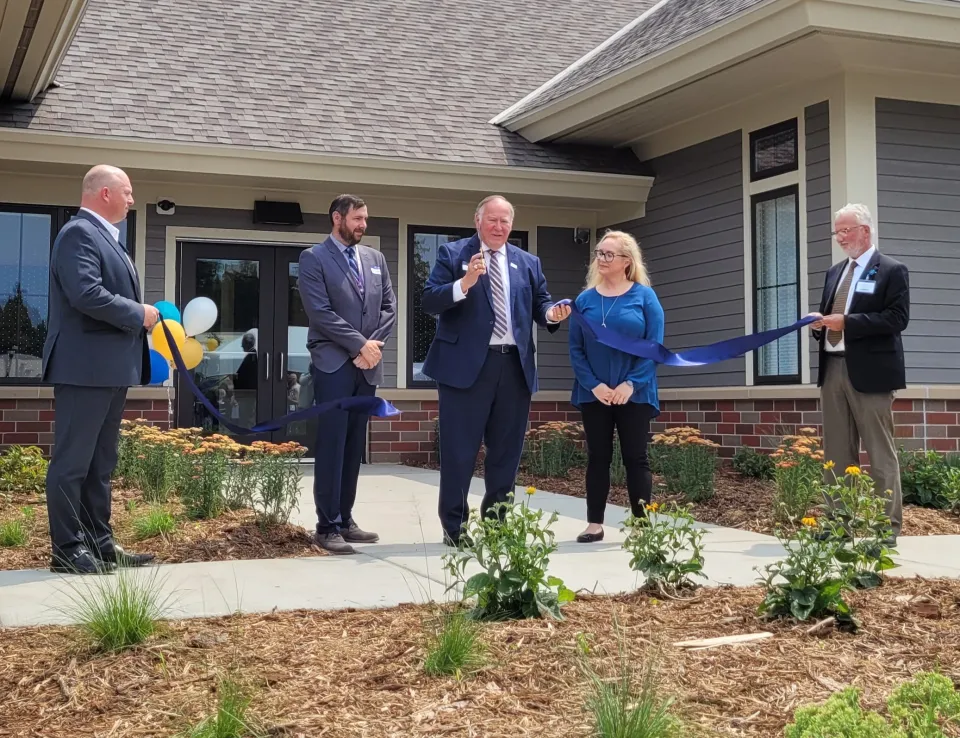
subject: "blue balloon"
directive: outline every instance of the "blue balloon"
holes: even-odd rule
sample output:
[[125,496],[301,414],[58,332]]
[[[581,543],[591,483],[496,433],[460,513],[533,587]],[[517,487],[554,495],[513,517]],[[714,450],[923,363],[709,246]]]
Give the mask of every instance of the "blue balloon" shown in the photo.
[[180,323],[181,321],[181,314],[178,308],[172,303],[168,301],[161,301],[155,304],[155,306],[160,313],[161,319],[174,321]]
[[170,374],[170,368],[168,362],[157,350],[150,349],[151,373],[150,385],[157,385],[161,384],[169,378]]

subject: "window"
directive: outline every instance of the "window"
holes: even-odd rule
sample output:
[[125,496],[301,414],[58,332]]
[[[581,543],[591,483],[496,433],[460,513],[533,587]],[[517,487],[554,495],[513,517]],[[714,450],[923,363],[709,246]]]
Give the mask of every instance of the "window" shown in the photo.
[[750,176],[752,182],[798,169],[798,137],[797,118],[755,131],[750,134]]
[[[0,204],[0,383],[38,384],[42,371],[42,352],[47,333],[48,315],[50,254],[56,234],[75,212],[76,208]],[[135,226],[131,212],[127,220],[119,226],[121,243],[134,241]]]
[[[752,197],[754,297],[755,332],[787,326],[798,320],[800,308],[799,220],[798,211],[799,187],[791,186]],[[800,381],[800,342],[798,332],[793,332],[754,352],[756,381],[760,383],[795,383]]]
[[[422,367],[436,331],[436,317],[425,313],[421,307],[421,296],[427,280],[434,266],[438,249],[441,245],[472,236],[476,231],[471,228],[451,228],[420,226],[408,226],[408,306],[407,310],[408,340],[407,352],[408,360],[407,387],[434,387],[435,382],[423,374]],[[527,233],[514,231],[508,242],[527,251]]]

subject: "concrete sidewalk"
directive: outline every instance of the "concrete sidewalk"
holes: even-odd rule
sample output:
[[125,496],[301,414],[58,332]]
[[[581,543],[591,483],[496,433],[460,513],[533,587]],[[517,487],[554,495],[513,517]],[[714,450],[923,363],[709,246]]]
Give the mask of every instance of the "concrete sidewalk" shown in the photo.
[[[168,601],[168,618],[201,617],[280,610],[390,607],[404,602],[443,601],[448,583],[442,564],[442,555],[451,550],[442,544],[437,511],[438,472],[392,465],[364,466],[354,517],[363,528],[379,532],[380,542],[359,547],[361,555],[344,557],[329,556],[298,559],[254,560],[167,565],[134,571],[134,575],[155,577]],[[550,560],[550,573],[560,577],[569,588],[607,594],[635,590],[640,581],[628,566],[629,556],[621,547],[623,537],[618,530],[627,510],[609,506],[605,542],[591,545],[576,544],[575,539],[585,526],[585,502],[581,499],[539,491],[529,501],[534,506],[560,515],[553,528],[560,546]],[[96,578],[66,577],[45,571],[0,572],[0,627],[71,622],[70,603],[81,589],[96,583],[114,583],[119,577]],[[775,538],[750,532],[704,525],[709,530],[704,540],[706,584],[752,585],[758,580],[758,569],[781,558],[784,552]],[[960,577],[960,536],[900,538],[895,576]],[[303,479],[300,509],[292,521],[312,530],[315,522],[312,498],[312,476]],[[479,506],[484,482],[475,478],[471,492],[471,505]]]

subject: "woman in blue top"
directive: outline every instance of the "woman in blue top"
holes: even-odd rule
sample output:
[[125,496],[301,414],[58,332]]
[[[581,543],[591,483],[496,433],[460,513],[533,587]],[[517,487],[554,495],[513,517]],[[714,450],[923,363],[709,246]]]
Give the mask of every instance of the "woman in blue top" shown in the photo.
[[[613,435],[615,427],[619,436],[632,512],[636,517],[644,517],[652,495],[652,477],[647,456],[650,422],[659,412],[655,363],[606,346],[587,336],[576,322],[572,322],[569,335],[571,360],[575,375],[572,403],[581,410],[588,455],[586,490],[588,527],[576,540],[585,544],[602,540],[604,514],[610,486],[610,469],[613,457]],[[587,277],[586,288],[575,301],[584,316],[625,336],[664,342],[664,314],[650,281],[636,240],[629,233],[614,231],[607,233],[598,245]]]

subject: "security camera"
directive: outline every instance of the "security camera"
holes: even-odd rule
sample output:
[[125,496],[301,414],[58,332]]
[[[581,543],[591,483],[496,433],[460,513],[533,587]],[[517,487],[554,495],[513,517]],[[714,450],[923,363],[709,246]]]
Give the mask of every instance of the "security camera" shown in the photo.
[[175,212],[175,204],[172,200],[166,199],[160,199],[156,205],[156,211],[158,215],[173,215]]
[[590,241],[590,229],[586,228],[576,228],[574,235],[574,243],[578,245],[587,245]]

